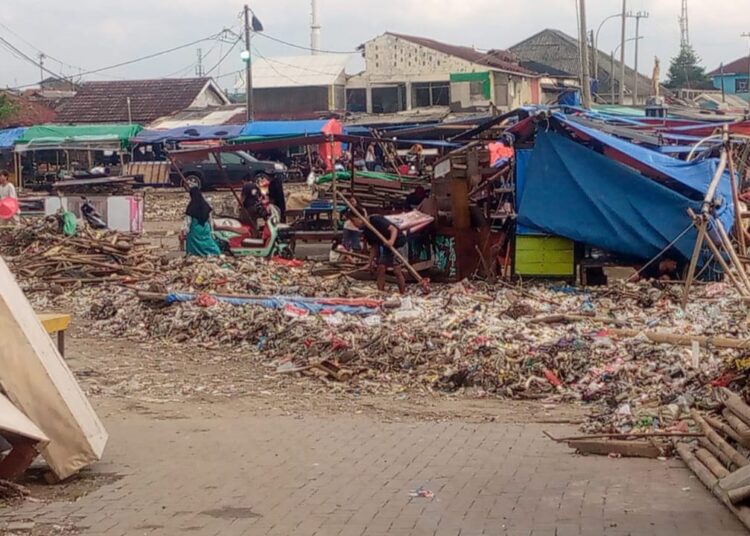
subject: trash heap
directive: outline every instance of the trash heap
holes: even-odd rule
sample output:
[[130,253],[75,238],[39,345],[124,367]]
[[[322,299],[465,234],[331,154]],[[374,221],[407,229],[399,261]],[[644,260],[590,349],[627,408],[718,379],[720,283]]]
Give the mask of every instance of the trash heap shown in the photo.
[[[436,288],[431,295],[386,299],[374,315],[310,314],[292,307],[268,308],[257,304],[233,305],[215,297],[283,299],[299,297],[373,298],[373,286],[343,277],[313,277],[309,265],[297,266],[256,259],[178,259],[161,265],[147,283],[108,288],[85,287],[51,299],[68,301],[72,309],[85,315],[100,334],[219,348],[241,349],[244,355],[281,373],[296,373],[318,377],[333,385],[342,380],[350,389],[392,393],[406,389],[539,400],[549,403],[579,402],[591,404],[592,415],[583,428],[588,431],[626,432],[668,428],[708,397],[713,381],[738,389],[745,376],[737,366],[738,349],[712,346],[712,336],[749,337],[743,306],[723,284],[703,288],[684,313],[679,306],[680,288],[658,284],[620,285],[597,291],[538,286],[525,288],[466,283]],[[709,338],[699,349],[679,344],[657,344],[642,333],[697,334]],[[167,304],[166,297],[175,292],[191,293],[191,302]],[[52,306],[46,293],[36,293],[41,306]]]

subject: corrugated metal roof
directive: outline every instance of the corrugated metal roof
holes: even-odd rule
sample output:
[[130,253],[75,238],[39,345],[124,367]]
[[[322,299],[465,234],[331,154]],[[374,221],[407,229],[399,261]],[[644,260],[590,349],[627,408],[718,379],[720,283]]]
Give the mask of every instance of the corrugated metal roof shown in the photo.
[[[259,89],[294,87],[314,87],[338,85],[345,84],[345,68],[352,55],[342,54],[321,54],[315,55],[276,57],[266,58],[253,58],[252,68],[253,88]],[[244,72],[242,77],[238,79],[235,89],[245,91]]]
[[156,120],[148,125],[147,129],[159,129],[163,130],[193,126],[201,126],[224,125],[233,124],[240,125],[246,123],[246,113],[244,105],[229,105],[224,107],[194,110],[184,110],[170,116]]

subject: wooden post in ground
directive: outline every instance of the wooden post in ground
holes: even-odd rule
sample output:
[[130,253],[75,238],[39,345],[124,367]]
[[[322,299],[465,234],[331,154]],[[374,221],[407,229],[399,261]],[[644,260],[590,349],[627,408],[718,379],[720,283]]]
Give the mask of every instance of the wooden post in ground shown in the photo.
[[747,255],[747,249],[744,232],[742,218],[740,211],[740,205],[736,170],[734,162],[734,158],[731,149],[728,152],[728,167],[730,174],[731,181],[733,202],[735,215],[735,222],[734,226],[739,249],[739,253],[742,257]]
[[692,256],[685,284],[685,288],[682,303],[682,308],[685,309],[689,299],[689,294],[695,275],[698,259],[703,246],[706,232],[706,220],[700,217],[700,223],[695,223],[699,218],[695,215],[693,211],[689,209],[688,211],[692,219],[694,224],[698,230],[698,234]]

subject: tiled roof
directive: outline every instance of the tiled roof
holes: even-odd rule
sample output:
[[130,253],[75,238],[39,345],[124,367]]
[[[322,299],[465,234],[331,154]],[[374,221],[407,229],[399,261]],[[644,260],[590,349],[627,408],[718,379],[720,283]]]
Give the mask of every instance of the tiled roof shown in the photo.
[[57,114],[53,109],[40,102],[34,101],[22,96],[6,92],[5,94],[12,104],[14,110],[12,114],[4,119],[0,120],[0,128],[28,126],[53,122],[56,120]]
[[[723,72],[726,74],[742,74],[747,75],[750,71],[750,57],[743,57],[723,66]],[[722,68],[720,67],[707,74],[710,76],[720,76],[721,74]]]
[[81,123],[100,123],[129,122],[127,101],[129,96],[133,123],[147,124],[159,118],[188,108],[211,80],[210,78],[186,78],[184,79],[162,79],[115,81],[99,81],[83,83],[75,96],[65,104],[58,114],[58,122]]
[[514,55],[510,52],[502,50],[491,50],[485,53],[470,47],[452,45],[425,38],[389,32],[387,34],[421,46],[474,63],[481,65],[485,65],[490,68],[520,74],[533,75],[534,73],[518,64],[518,62]]

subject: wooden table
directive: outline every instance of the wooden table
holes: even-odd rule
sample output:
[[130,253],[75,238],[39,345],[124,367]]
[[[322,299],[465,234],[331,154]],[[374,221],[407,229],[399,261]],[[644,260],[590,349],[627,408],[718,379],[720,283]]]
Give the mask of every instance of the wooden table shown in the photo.
[[47,332],[51,335],[57,333],[57,344],[60,355],[64,357],[65,345],[65,332],[69,326],[71,318],[69,314],[47,313],[37,313],[38,318]]

